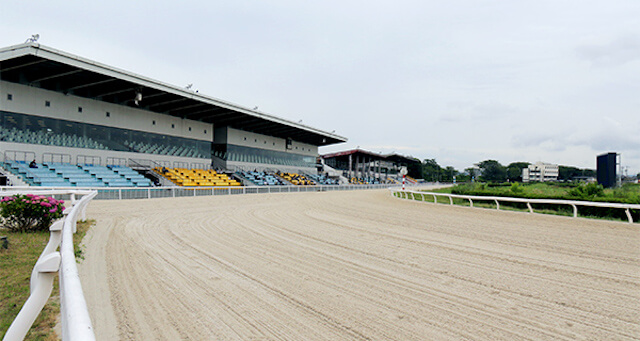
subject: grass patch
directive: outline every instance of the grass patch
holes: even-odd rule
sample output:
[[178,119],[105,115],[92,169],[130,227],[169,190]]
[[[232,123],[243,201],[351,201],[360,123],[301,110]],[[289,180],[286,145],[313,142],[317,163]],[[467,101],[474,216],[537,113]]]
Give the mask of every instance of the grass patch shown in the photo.
[[[0,249],[0,338],[2,338],[26,301],[30,293],[29,285],[31,273],[39,256],[48,242],[50,233],[46,231],[26,233],[9,231],[5,229],[0,229],[0,235],[7,236],[9,244],[7,249]],[[59,340],[54,329],[60,310],[58,277],[55,278],[52,295],[26,336],[25,340]],[[74,249],[79,251],[79,244],[89,228],[94,224],[94,220],[78,222],[77,232],[74,236]]]
[[[490,196],[538,199],[552,199],[586,201],[640,204],[640,184],[624,184],[621,188],[611,189],[598,189],[596,185],[590,185],[566,183],[494,184],[476,183],[468,183],[444,188],[425,190],[426,192],[447,193],[478,196]],[[627,216],[623,209],[604,208],[584,206],[578,206],[578,216],[583,217],[623,221],[627,221]],[[532,204],[533,212],[538,213],[568,216],[573,216],[573,209],[567,205],[545,204]],[[500,202],[500,209],[529,212],[525,203],[519,203]],[[474,200],[474,207],[496,208],[495,202],[490,201]],[[629,210],[635,222],[640,221],[640,210]],[[465,206],[469,206],[468,200],[454,199],[454,204],[461,204]],[[438,203],[449,203],[447,198],[438,198]],[[433,202],[433,196],[425,195],[427,201]],[[583,189],[595,189],[594,194]]]

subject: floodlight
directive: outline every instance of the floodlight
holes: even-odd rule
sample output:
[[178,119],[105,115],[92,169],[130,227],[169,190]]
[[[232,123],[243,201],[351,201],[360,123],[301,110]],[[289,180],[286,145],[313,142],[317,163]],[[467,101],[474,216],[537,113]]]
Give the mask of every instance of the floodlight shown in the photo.
[[142,100],[142,95],[140,91],[138,91],[138,93],[137,91],[134,99],[134,102],[136,106],[139,106],[139,102],[143,101]]
[[40,34],[35,34],[33,35],[24,42],[27,43],[32,43],[37,42],[40,36],[38,35]]

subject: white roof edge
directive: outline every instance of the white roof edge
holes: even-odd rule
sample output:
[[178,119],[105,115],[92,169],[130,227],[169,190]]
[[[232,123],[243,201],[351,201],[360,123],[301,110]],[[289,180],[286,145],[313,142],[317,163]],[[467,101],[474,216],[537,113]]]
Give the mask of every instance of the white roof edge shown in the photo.
[[31,42],[0,48],[0,61],[30,54],[42,57],[124,80],[139,84],[147,87],[165,91],[188,98],[223,107],[256,117],[322,135],[346,142],[348,138],[304,125],[268,114],[260,112],[229,102],[183,89],[173,85],[156,80],[124,70],[46,46],[37,43]]

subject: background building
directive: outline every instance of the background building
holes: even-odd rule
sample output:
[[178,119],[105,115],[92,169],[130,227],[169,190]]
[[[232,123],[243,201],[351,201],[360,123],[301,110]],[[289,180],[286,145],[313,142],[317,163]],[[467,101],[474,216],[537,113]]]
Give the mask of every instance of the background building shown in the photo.
[[522,170],[522,178],[523,182],[538,182],[557,181],[559,173],[559,166],[556,164],[551,164],[540,162],[535,163],[537,164],[530,165]]
[[322,155],[322,161],[325,166],[323,170],[329,174],[337,174],[343,178],[343,181],[370,183],[386,183],[389,179],[398,180],[398,173],[402,167],[408,167],[412,164],[420,164],[420,160],[410,157],[403,156],[398,154],[390,154],[384,155],[360,149],[355,149]]

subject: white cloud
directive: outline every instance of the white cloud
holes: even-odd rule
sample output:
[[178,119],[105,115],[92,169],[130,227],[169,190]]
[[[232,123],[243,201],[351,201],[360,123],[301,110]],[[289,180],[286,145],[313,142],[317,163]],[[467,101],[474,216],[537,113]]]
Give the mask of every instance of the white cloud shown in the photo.
[[589,43],[584,43],[576,48],[576,52],[579,57],[590,62],[592,65],[601,67],[621,65],[632,62],[636,62],[640,60],[640,35],[636,34],[627,34],[625,35],[616,37],[610,40],[604,41],[596,41]]
[[405,153],[462,169],[482,160],[496,159],[505,164],[515,161],[545,161],[593,168],[596,154],[614,149],[622,153],[632,172],[640,172],[637,110],[640,106],[640,35],[640,1],[617,0],[604,4],[598,0],[575,2],[547,0],[532,2],[458,0],[451,2],[414,0],[355,2],[235,2],[214,0],[205,2],[129,2],[118,0],[102,3],[10,1],[4,2],[0,17],[0,47],[21,43],[32,34],[40,33],[41,43],[179,86],[192,83],[205,94],[250,107],[257,105],[266,112],[346,136],[350,142],[321,150],[337,150],[361,146],[377,151]]

